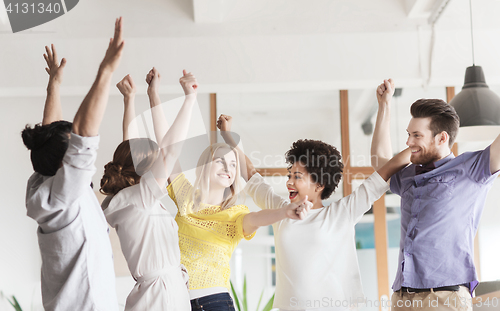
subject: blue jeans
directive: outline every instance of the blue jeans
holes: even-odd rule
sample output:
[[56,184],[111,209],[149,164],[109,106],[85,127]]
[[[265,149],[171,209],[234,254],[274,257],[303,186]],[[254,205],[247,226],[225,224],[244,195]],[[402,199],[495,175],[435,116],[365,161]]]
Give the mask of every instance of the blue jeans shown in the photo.
[[233,311],[235,310],[231,296],[227,293],[220,293],[198,298],[196,299],[192,299],[191,302],[192,311]]

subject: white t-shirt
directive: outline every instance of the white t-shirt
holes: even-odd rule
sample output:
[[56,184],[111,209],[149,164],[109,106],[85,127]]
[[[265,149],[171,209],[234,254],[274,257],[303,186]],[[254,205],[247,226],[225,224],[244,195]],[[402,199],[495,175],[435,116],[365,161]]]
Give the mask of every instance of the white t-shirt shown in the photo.
[[[274,307],[283,310],[337,310],[356,309],[363,304],[364,298],[356,252],[355,235],[355,225],[370,208],[373,203],[388,189],[388,184],[382,179],[378,173],[374,173],[357,189],[350,195],[323,208],[317,209],[312,209],[304,220],[297,220],[285,219],[273,225],[275,240],[276,266],[276,290],[274,302]],[[275,209],[287,205],[289,201],[274,193],[272,188],[259,174],[255,174],[248,182],[245,189],[259,207],[265,209]]]
[[110,196],[104,203],[110,202],[104,211],[108,223],[117,230],[122,250],[132,275],[137,282],[127,299],[125,310],[160,310],[183,311],[191,310],[190,299],[187,284],[187,273],[181,272],[178,226],[176,222],[159,200],[167,194],[166,188],[159,186],[151,172],[148,172],[141,177],[139,184],[128,187],[120,191],[109,201]]
[[42,261],[41,274],[43,308],[48,311],[57,310],[79,310],[86,311],[109,310],[118,310],[112,254],[107,224],[98,201],[91,187],[91,180],[96,170],[94,164],[100,137],[82,137],[72,133],[68,148],[63,159],[63,165],[54,176],[44,176],[35,172],[28,181],[26,199],[27,215],[38,222],[38,239]]

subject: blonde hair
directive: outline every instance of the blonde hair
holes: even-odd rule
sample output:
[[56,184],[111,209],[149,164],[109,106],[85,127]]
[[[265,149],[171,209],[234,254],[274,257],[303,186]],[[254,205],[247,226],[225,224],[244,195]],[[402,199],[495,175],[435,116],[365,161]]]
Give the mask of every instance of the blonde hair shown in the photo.
[[[194,204],[193,208],[193,212],[198,212],[201,208],[201,204],[207,200],[210,189],[210,174],[211,166],[214,160],[214,156],[219,149],[227,149],[235,153],[236,159],[236,173],[233,182],[230,187],[226,188],[225,197],[220,207],[224,210],[234,205],[238,199],[238,193],[241,188],[240,173],[240,165],[237,150],[225,143],[217,143],[211,145],[204,150],[199,158],[196,170],[196,180],[193,189],[193,200]],[[231,194],[226,194],[229,190]]]

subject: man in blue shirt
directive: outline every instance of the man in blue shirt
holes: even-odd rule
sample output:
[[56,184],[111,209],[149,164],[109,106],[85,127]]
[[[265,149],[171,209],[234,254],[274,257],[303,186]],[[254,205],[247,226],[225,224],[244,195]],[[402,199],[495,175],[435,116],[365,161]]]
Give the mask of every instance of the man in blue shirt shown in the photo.
[[[471,301],[471,294],[478,283],[477,276],[473,260],[474,240],[488,191],[499,173],[500,165],[500,137],[485,149],[474,152],[467,152],[455,157],[451,151],[459,126],[459,118],[453,107],[438,99],[420,99],[411,105],[411,118],[407,129],[408,135],[407,144],[411,150],[411,164],[391,177],[391,191],[401,196],[401,236],[397,275],[393,285],[394,293],[392,299],[393,310],[472,310]],[[385,163],[392,154],[390,136],[390,103],[394,90],[393,80],[386,80],[377,89],[379,108],[372,146],[372,165],[376,168]]]

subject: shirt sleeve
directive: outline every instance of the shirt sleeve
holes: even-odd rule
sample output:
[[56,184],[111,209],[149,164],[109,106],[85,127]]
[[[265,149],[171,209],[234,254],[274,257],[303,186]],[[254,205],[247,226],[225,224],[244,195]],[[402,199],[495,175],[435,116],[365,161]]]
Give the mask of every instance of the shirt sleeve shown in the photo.
[[496,172],[492,175],[490,168],[490,145],[485,149],[480,151],[474,152],[472,156],[468,158],[465,162],[465,166],[468,171],[468,176],[476,182],[481,183],[488,183],[492,181],[498,175],[500,171]]
[[245,235],[243,231],[243,220],[246,215],[250,213],[249,212],[248,207],[245,206],[245,210],[240,211],[236,217],[236,226],[237,232],[239,236],[237,239],[237,241],[241,240],[243,238],[246,240],[250,240],[255,236],[256,232],[256,231],[249,235]]
[[[79,214],[79,205],[75,204],[81,195],[86,192],[91,191],[90,186],[92,178],[96,170],[94,163],[95,163],[99,141],[99,136],[91,137],[84,137],[71,133],[69,145],[62,162],[62,166],[53,177],[42,176],[38,174],[38,178],[34,175],[28,184],[27,199],[28,216],[36,220],[43,230],[54,231],[67,225]],[[40,185],[40,178],[44,181]]]
[[403,169],[394,174],[390,179],[390,189],[392,193],[396,194],[401,196],[401,174],[404,169]]
[[152,207],[155,203],[163,198],[167,193],[167,189],[163,187],[160,187],[151,171],[149,171],[142,176],[141,175],[140,183],[141,201],[144,209],[148,209]]
[[180,214],[183,216],[189,213],[192,205],[193,199],[192,195],[193,187],[189,181],[182,172],[170,183],[167,187],[168,194],[173,201],[176,205]]
[[373,203],[377,200],[387,191],[389,187],[386,181],[376,172],[370,176],[350,195],[343,198],[342,202],[347,209],[354,223],[358,223],[364,213],[366,213],[371,207]]
[[273,189],[264,179],[259,173],[255,173],[247,183],[244,190],[253,200],[258,207],[262,209],[278,209],[290,203],[285,199],[279,195],[275,193]]

